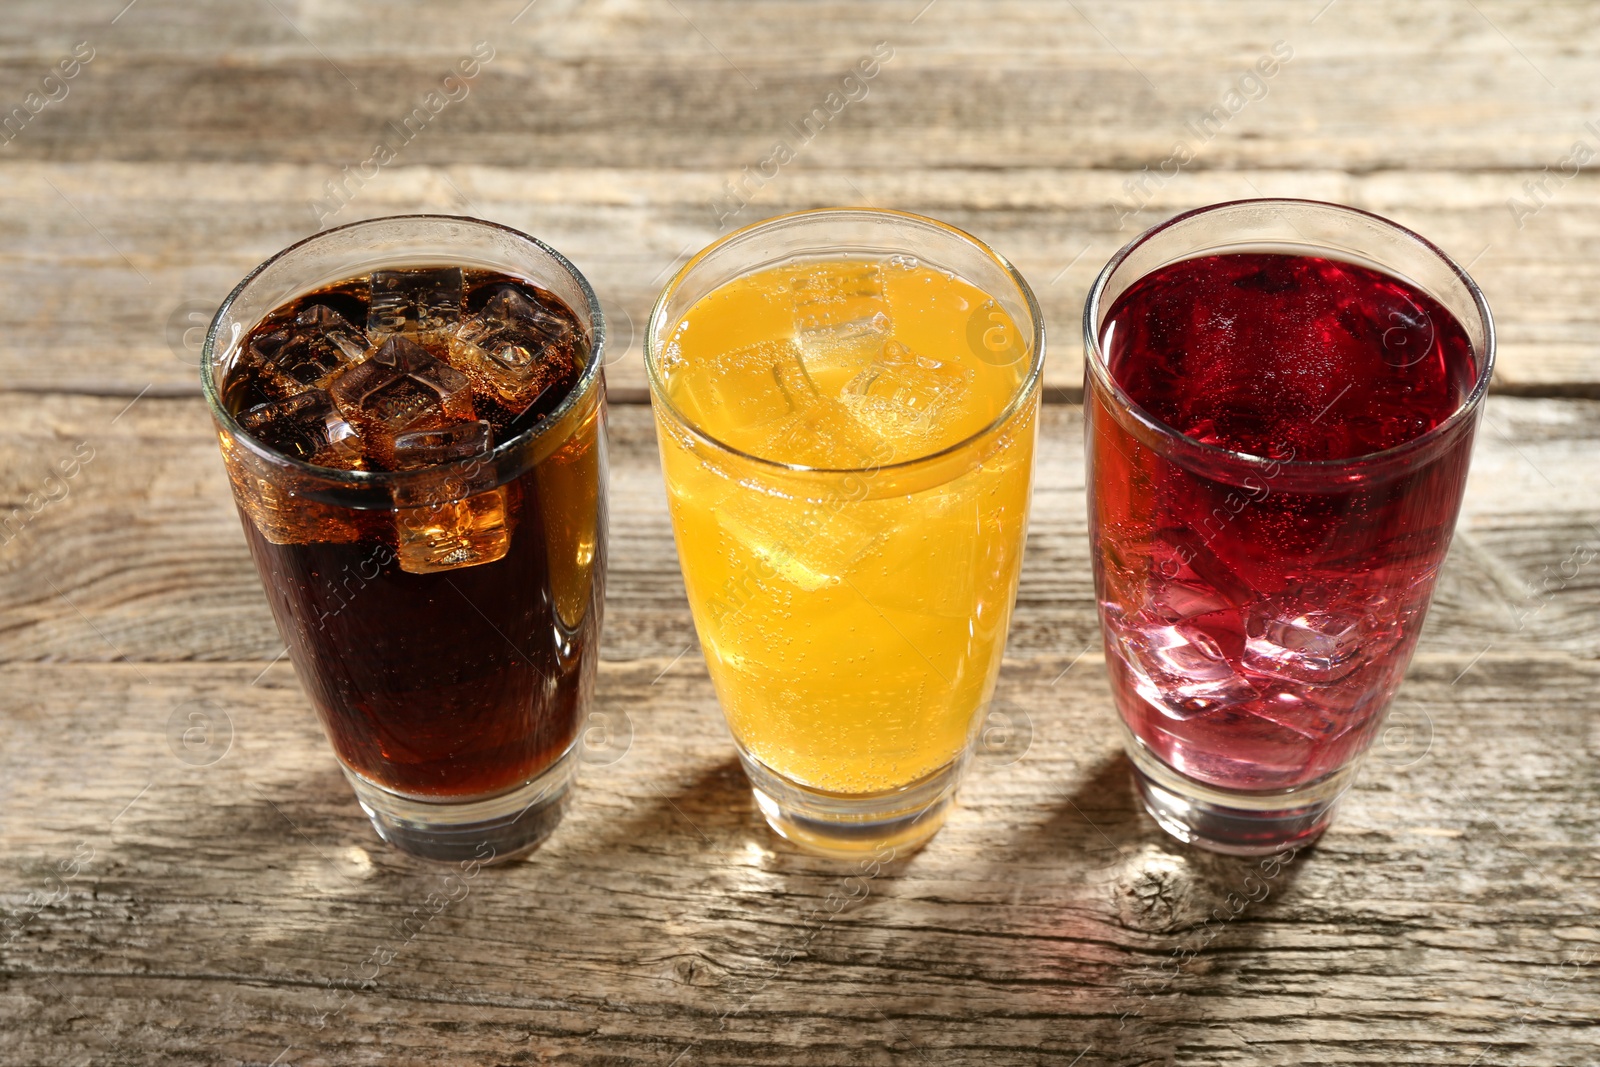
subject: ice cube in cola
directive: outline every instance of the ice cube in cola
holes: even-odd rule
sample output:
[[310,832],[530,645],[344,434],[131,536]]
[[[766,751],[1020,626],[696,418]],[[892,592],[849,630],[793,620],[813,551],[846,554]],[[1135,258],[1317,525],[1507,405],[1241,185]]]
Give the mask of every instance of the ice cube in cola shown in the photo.
[[364,452],[387,469],[396,469],[395,437],[411,432],[445,429],[451,425],[475,421],[471,384],[466,376],[429,354],[424,348],[399,334],[387,338],[369,357],[331,379],[329,393],[345,418],[358,429]]
[[260,441],[285,454],[304,461],[316,463],[319,457],[354,434],[354,429],[344,420],[325,389],[311,388],[282,399],[266,402],[239,413],[238,418],[241,425]]
[[392,442],[398,468],[405,469],[432,466],[482,455],[489,451],[493,437],[492,426],[485,420],[465,420],[442,427],[407,431],[396,435]]
[[372,273],[368,281],[370,303],[367,318],[367,331],[375,344],[397,333],[408,334],[412,339],[435,345],[446,343],[460,320],[464,285],[464,272],[457,266],[433,269],[380,270]]
[[309,388],[324,385],[341,371],[362,359],[368,348],[368,337],[327,304],[313,303],[305,307],[280,329],[253,333],[244,350],[264,392],[279,399],[294,396]]
[[516,286],[495,287],[482,309],[467,318],[450,338],[451,361],[470,377],[478,393],[490,396],[514,415],[520,415],[547,393],[556,389],[574,373],[581,334],[575,319],[532,300]]

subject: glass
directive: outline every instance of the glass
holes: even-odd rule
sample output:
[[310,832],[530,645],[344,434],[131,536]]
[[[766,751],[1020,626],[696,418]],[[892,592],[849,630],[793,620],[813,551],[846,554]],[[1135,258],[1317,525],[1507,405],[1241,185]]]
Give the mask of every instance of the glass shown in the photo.
[[[435,861],[503,860],[537,846],[558,824],[577,775],[580,726],[591,699],[597,666],[605,567],[604,324],[597,301],[585,278],[561,255],[528,235],[489,222],[448,216],[403,216],[361,222],[322,232],[277,254],[246,277],[221,306],[206,339],[201,374],[243,526],[286,648],[362,807],[382,838],[404,851]],[[546,417],[478,455],[400,472],[311,466],[264,444],[243,430],[227,392],[251,329],[286,304],[348,278],[396,268],[441,266],[497,272],[554,293],[576,316],[585,338],[576,385]]]
[[1028,285],[1004,259],[970,236],[937,221],[890,211],[822,210],[783,216],[733,233],[700,253],[664,288],[646,330],[646,360],[675,537],[693,616],[716,691],[761,811],[776,832],[812,851],[845,857],[880,848],[915,849],[941,827],[966,766],[1001,660],[1017,586],[1029,502],[1043,354],[1043,323]]
[[[1489,309],[1473,281],[1441,251],[1408,230],[1360,210],[1309,201],[1253,200],[1214,206],[1178,216],[1133,240],[1101,272],[1085,304],[1087,462],[1096,587],[1109,673],[1126,746],[1146,808],[1169,834],[1219,852],[1263,855],[1314,839],[1324,830],[1381,723],[1409,662],[1459,510],[1475,430],[1493,363],[1494,335]],[[1179,374],[1166,362],[1175,351],[1190,360]]]

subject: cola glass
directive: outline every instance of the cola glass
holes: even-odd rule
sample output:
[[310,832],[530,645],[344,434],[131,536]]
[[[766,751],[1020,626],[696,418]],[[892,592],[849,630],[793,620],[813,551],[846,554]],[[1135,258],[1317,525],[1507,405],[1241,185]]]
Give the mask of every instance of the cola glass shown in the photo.
[[559,253],[530,236],[493,223],[451,216],[406,216],[365,221],[320,233],[273,256],[246,277],[221,306],[205,341],[202,379],[247,540],[286,648],[356,796],[382,838],[409,853],[434,860],[493,862],[533,849],[557,825],[574,785],[597,666],[605,568],[604,324],[598,302],[585,278]]

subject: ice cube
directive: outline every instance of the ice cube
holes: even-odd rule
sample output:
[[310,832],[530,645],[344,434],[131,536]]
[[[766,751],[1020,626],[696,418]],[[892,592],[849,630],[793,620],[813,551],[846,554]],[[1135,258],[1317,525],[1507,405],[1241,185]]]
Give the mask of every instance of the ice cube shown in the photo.
[[1214,637],[1193,623],[1161,625],[1142,615],[1112,627],[1113,638],[1134,678],[1136,689],[1153,705],[1173,719],[1183,719],[1253,701],[1260,695],[1257,689],[1233,667]]
[[866,366],[892,336],[893,322],[884,291],[882,267],[876,263],[816,265],[787,278],[794,306],[795,336],[806,365],[814,374],[826,375],[830,371],[855,373]]
[[751,450],[753,454],[775,461],[824,469],[853,470],[881,464],[893,456],[884,441],[861,424],[841,402],[814,395],[802,406],[797,406],[791,413],[760,427]]
[[1329,684],[1341,681],[1367,664],[1379,662],[1397,646],[1423,603],[1417,597],[1391,596],[1344,580],[1309,581],[1290,592],[1260,599],[1251,605],[1246,620],[1245,664],[1251,671],[1301,684]]
[[301,310],[291,325],[253,339],[245,356],[246,363],[253,364],[262,387],[272,396],[287,397],[325,383],[330,376],[362,358],[368,348],[367,337],[332,308],[319,304],[313,304]]
[[543,394],[571,380],[577,370],[584,338],[578,323],[562,308],[551,307],[529,297],[516,286],[506,285],[497,290],[478,313],[467,318],[449,341],[450,362],[469,377],[482,392],[495,396],[509,410],[518,416],[530,408]]
[[821,337],[846,337],[854,334],[875,332],[881,324],[876,321],[879,315],[889,318],[883,283],[883,271],[879,264],[866,261],[841,264],[820,264],[789,276],[788,285],[793,297],[796,328],[802,336]]
[[1438,331],[1429,312],[1408,296],[1400,286],[1375,287],[1363,295],[1362,317],[1369,322],[1381,322],[1387,326],[1381,336],[1381,356],[1388,363],[1399,368],[1410,367],[1437,351]]
[[769,509],[744,498],[735,498],[714,509],[727,542],[737,546],[741,555],[757,563],[745,568],[739,585],[725,604],[715,599],[710,608],[712,621],[720,625],[729,614],[738,613],[761,627],[762,611],[744,612],[755,598],[790,597],[786,584],[806,593],[842,585],[864,556],[881,544],[886,534],[882,524],[869,521],[853,506],[808,505]]
[[790,341],[770,341],[719,354],[698,367],[694,373],[679,377],[686,413],[697,422],[740,432],[771,425],[819,401],[821,397],[800,359],[799,348]]
[[397,508],[395,515],[397,538],[397,557],[402,570],[418,574],[431,573],[494,562],[504,557],[510,546],[510,484],[458,499],[425,503],[420,506]]
[[1215,589],[1202,583],[1163,579],[1154,583],[1144,607],[1145,612],[1165,622],[1175,622],[1233,608],[1231,603]]
[[380,344],[394,334],[405,333],[415,340],[442,346],[460,319],[464,276],[460,268],[448,267],[435,269],[374,271],[369,277],[370,295],[367,330],[373,344]]
[[1321,688],[1298,685],[1273,685],[1249,709],[1250,714],[1314,741],[1325,742],[1340,736],[1366,721],[1374,709],[1387,698],[1387,690],[1371,691],[1363,687],[1348,690],[1344,687]]
[[475,419],[470,382],[461,372],[438,360],[403,335],[393,335],[368,359],[345,370],[329,383],[329,393],[341,413],[359,431],[369,456],[392,466],[396,436],[411,431],[441,429],[456,422]]
[[238,421],[253,437],[288,456],[309,462],[354,435],[353,429],[342,416],[325,390],[313,388],[284,399],[270,401],[239,413]]
[[[1004,538],[985,535],[985,517],[993,522],[996,515],[963,484],[950,484],[918,494],[918,520],[913,523],[884,523],[886,540],[866,572],[874,605],[926,617],[935,616],[950,620],[962,630],[991,628],[990,613],[976,593],[981,588],[1005,587],[1001,574],[1016,557]],[[869,513],[878,509],[876,500],[862,508]]]
[[366,469],[368,465],[360,437],[350,425],[342,420],[331,436],[330,444],[316,453],[310,461],[314,465],[344,470]]
[[395,436],[393,448],[396,469],[407,469],[436,465],[469,458],[487,452],[491,446],[492,428],[486,420],[469,420],[438,428],[405,432]]
[[1148,579],[1152,597],[1157,594],[1161,585],[1167,581],[1180,581],[1196,588],[1210,590],[1220,600],[1235,608],[1241,608],[1257,597],[1254,588],[1218,553],[1218,539],[1207,537],[1189,527],[1164,527],[1155,534],[1149,546]]
[[1362,617],[1343,612],[1308,608],[1297,598],[1270,598],[1252,605],[1248,613],[1244,663],[1251,671],[1286,680],[1314,684],[1338,681],[1364,664]]
[[840,399],[860,422],[886,439],[918,439],[935,435],[959,408],[974,378],[972,370],[916,354],[898,341],[885,342],[878,358],[846,385]]

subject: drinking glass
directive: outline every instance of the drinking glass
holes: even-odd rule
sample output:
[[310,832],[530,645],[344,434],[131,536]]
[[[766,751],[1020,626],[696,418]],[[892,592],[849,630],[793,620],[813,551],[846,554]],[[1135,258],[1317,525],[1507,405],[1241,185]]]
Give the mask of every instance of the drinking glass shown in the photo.
[[[202,379],[245,533],[280,633],[356,797],[382,839],[411,854],[440,861],[501,861],[537,846],[558,824],[577,776],[581,725],[592,696],[598,658],[605,566],[604,324],[590,284],[562,255],[530,236],[490,222],[450,216],[401,216],[360,222],[319,233],[271,257],[247,276],[221,305],[205,341]],[[244,431],[226,398],[227,378],[251,329],[287,302],[347,278],[380,269],[443,266],[493,270],[551,291],[576,314],[587,341],[583,367],[569,394],[548,416],[481,455],[438,465],[397,471],[338,470],[309,465],[270,448]]]
[[[786,215],[730,234],[698,254],[669,282],[653,309],[646,335],[646,361],[674,532],[692,613],[713,683],[760,810],[775,831],[811,851],[838,856],[919,846],[941,827],[968,760],[999,669],[1017,586],[1030,492],[1044,344],[1042,320],[1029,287],[1008,262],[976,239],[941,222],[899,212],[834,209]],[[974,429],[923,454],[919,427],[893,421],[920,411],[931,420],[971,418]],[[727,373],[697,394],[703,371],[678,345],[682,328],[702,337],[700,355]],[[772,432],[770,448],[735,447],[721,427],[738,424]],[[841,441],[859,448],[857,461],[818,460],[817,447]],[[704,347],[706,331],[751,345],[734,353]],[[920,391],[956,379],[970,384],[946,392]]]
[[[1494,328],[1484,297],[1465,272],[1428,241],[1389,221],[1353,208],[1309,201],[1253,199],[1182,213],[1136,238],[1107,263],[1088,295],[1084,315],[1089,512],[1098,602],[1110,677],[1125,744],[1146,809],[1165,830],[1186,842],[1237,855],[1265,854],[1313,840],[1324,830],[1381,723],[1409,663],[1462,500],[1471,447],[1493,364]],[[1460,326],[1379,307],[1329,312],[1326,338],[1367,312],[1382,324],[1362,336],[1382,347],[1378,355],[1395,373],[1410,374],[1449,328],[1461,351],[1451,393],[1441,393],[1439,423],[1403,443],[1347,458],[1309,459],[1278,443],[1275,456],[1247,454],[1182,434],[1132,398],[1109,366],[1107,320],[1118,298],[1143,279],[1200,257],[1235,253],[1284,253],[1364,268],[1421,292]],[[1208,299],[1176,296],[1163,296],[1183,331],[1271,330],[1272,323],[1236,323]],[[1299,435],[1349,432],[1333,403],[1360,403],[1364,386],[1351,366],[1316,369],[1347,378],[1327,409],[1292,429]],[[1303,370],[1358,335],[1357,330],[1299,354]],[[1200,373],[1167,382],[1174,398],[1215,387]],[[1156,346],[1124,327],[1117,344]],[[1251,281],[1258,293],[1276,292],[1265,282]]]

